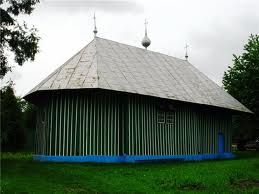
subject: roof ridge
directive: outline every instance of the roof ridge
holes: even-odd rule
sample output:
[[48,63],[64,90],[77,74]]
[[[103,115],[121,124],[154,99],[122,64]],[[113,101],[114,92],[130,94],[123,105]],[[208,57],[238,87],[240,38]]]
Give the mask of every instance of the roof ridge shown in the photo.
[[99,86],[99,79],[98,64],[98,53],[97,42],[97,38],[99,37],[96,36],[94,37],[95,41],[95,51],[96,49],[94,57],[95,55],[96,58],[96,69],[97,79],[96,77],[97,81],[97,89]]
[[143,48],[131,45],[124,43],[123,43],[116,41],[104,38],[98,37],[96,37],[94,38],[101,39],[108,41],[114,42],[119,44],[123,44],[123,45],[135,48],[142,50],[146,52],[150,52],[162,55],[173,58],[179,60],[185,61],[187,60],[179,58],[169,55],[159,52],[150,50],[147,50]]
[[[97,55],[96,51],[94,55],[93,54],[93,59],[91,63],[87,73],[83,82],[82,85],[84,84],[87,77],[89,73],[91,67],[92,67],[94,60],[97,56]],[[98,79],[97,81],[97,85],[98,85]],[[97,64],[96,65],[97,67]],[[99,87],[97,87],[97,88],[98,88]]]
[[[66,87],[67,87],[71,79],[75,72],[76,68],[78,65],[82,57],[82,54],[81,55],[77,61],[77,62],[73,71],[70,76],[66,85]],[[86,48],[87,48],[89,44],[87,46],[82,49],[82,50],[78,53],[83,53]]]
[[53,72],[46,77],[43,81],[39,82],[36,86],[23,96],[24,97],[32,93],[46,83],[49,79],[50,78],[53,76],[60,70],[68,63],[76,56],[90,45],[95,39],[91,40],[93,41],[90,41],[87,45],[82,48],[77,52],[75,52],[77,53],[73,55],[60,66],[56,68]]

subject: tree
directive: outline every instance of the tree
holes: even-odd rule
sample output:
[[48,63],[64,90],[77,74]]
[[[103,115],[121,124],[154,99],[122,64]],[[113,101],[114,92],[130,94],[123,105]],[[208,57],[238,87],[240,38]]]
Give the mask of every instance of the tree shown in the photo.
[[37,31],[35,27],[29,29],[24,21],[22,25],[17,21],[17,17],[21,14],[25,14],[30,15],[34,9],[35,5],[40,1],[38,0],[0,0],[0,24],[1,22],[0,30],[0,34],[1,34],[0,38],[1,42],[0,49],[0,78],[2,79],[8,71],[11,71],[11,67],[7,58],[7,53],[10,52],[14,53],[14,60],[18,65],[23,66],[24,62],[30,60],[34,60],[35,56],[39,51],[38,44],[39,38],[36,34]]
[[252,111],[254,112],[254,115],[245,115],[237,117],[235,119],[237,125],[241,130],[238,135],[244,138],[249,139],[254,139],[258,136],[259,128],[259,70],[259,35],[250,35],[248,42],[244,47],[244,53],[239,56],[235,55],[233,60],[234,64],[225,72],[224,71],[223,82],[224,88],[234,97],[242,103]]
[[1,89],[0,93],[1,99],[0,103],[1,105],[1,110],[0,114],[1,118],[1,146],[3,151],[15,151],[22,150],[26,149],[31,151],[33,147],[33,141],[36,124],[36,111],[37,111],[35,106],[19,97],[14,96],[13,84],[12,82],[8,85]]
[[1,120],[1,147],[3,151],[16,151],[23,148],[26,142],[26,137],[25,130],[23,124],[23,117],[22,113],[21,108],[14,94],[13,88],[13,84],[11,82],[9,85],[4,87],[1,91],[1,102],[0,100],[1,106],[1,114],[0,112]]
[[34,141],[36,125],[36,120],[37,111],[36,106],[28,102],[23,100],[24,101],[20,104],[22,112],[23,112],[23,125],[26,131],[26,142],[25,149],[29,151],[33,150]]

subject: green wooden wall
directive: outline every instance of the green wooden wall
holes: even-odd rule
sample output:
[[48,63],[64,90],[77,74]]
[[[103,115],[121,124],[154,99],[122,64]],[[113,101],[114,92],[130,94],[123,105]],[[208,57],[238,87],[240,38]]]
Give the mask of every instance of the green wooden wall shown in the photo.
[[[128,127],[129,147],[128,151],[129,155],[179,155],[205,153],[217,153],[217,143],[218,133],[221,132],[225,135],[225,152],[231,152],[231,115],[220,112],[202,111],[196,108],[185,105],[178,104],[173,112],[174,112],[174,124],[162,123],[157,123],[157,117],[158,107],[161,102],[161,99],[142,97],[144,96],[132,96],[129,98],[128,109]],[[170,111],[172,110],[165,110],[165,112]]]
[[217,142],[218,132],[222,132],[225,137],[225,152],[231,152],[231,115],[223,112],[201,111],[199,108],[184,104],[178,103],[174,110],[174,121],[172,124],[164,123],[158,123],[157,116],[160,109],[159,105],[165,100],[137,95],[129,95],[106,91],[89,91],[72,90],[70,91],[63,91],[53,92],[43,99],[38,104],[39,109],[37,119],[37,123],[35,139],[35,154],[62,156],[85,155],[120,155],[124,154],[133,155],[176,155],[206,153],[217,153]]
[[121,98],[117,95],[94,93],[89,94],[80,92],[67,92],[63,93],[55,93],[48,97],[48,100],[39,107],[38,123],[37,127],[35,152],[38,154],[61,156],[84,155],[119,155],[121,151],[120,149],[122,126],[123,119],[121,119],[121,110],[120,105]]

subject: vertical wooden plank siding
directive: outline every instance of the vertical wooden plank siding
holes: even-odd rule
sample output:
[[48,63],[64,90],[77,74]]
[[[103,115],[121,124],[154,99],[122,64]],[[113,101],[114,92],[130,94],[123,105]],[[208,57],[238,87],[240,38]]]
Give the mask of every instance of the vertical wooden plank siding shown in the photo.
[[174,124],[162,123],[158,123],[157,118],[158,110],[157,106],[160,102],[160,99],[152,98],[141,96],[130,96],[128,103],[128,138],[129,136],[128,151],[128,155],[178,155],[201,154],[217,153],[218,140],[218,133],[221,132],[225,135],[225,152],[231,152],[231,115],[221,114],[220,115],[212,112],[203,112],[195,110],[187,105],[177,106],[175,111]]
[[106,155],[108,156],[125,154],[130,155],[180,155],[217,153],[218,149],[218,132],[224,133],[225,143],[225,152],[231,152],[231,115],[227,114],[217,114],[214,112],[195,110],[192,106],[183,105],[177,106],[174,112],[174,119],[173,123],[158,123],[158,106],[161,102],[161,99],[136,95],[125,95],[108,92],[83,92],[68,91],[52,93],[47,102],[39,106],[39,111],[37,115],[37,123],[35,137],[35,154],[44,155],[66,156],[85,155]]
[[123,107],[118,106],[119,98],[112,94],[105,94],[93,93],[89,94],[80,92],[76,92],[65,92],[63,93],[59,92],[51,95],[48,101],[40,106],[37,117],[37,123],[35,137],[35,154],[43,155],[64,156],[89,155],[119,155],[119,147],[121,138],[120,133],[122,129],[120,114],[118,114],[124,111],[118,110]]

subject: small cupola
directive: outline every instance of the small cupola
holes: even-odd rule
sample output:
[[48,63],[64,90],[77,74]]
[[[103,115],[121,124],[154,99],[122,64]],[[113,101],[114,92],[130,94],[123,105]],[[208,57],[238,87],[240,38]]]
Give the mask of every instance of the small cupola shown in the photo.
[[142,42],[142,46],[144,46],[147,50],[147,47],[151,44],[151,40],[148,38],[147,33],[147,22],[145,19],[145,34],[144,39],[143,37],[141,44]]

